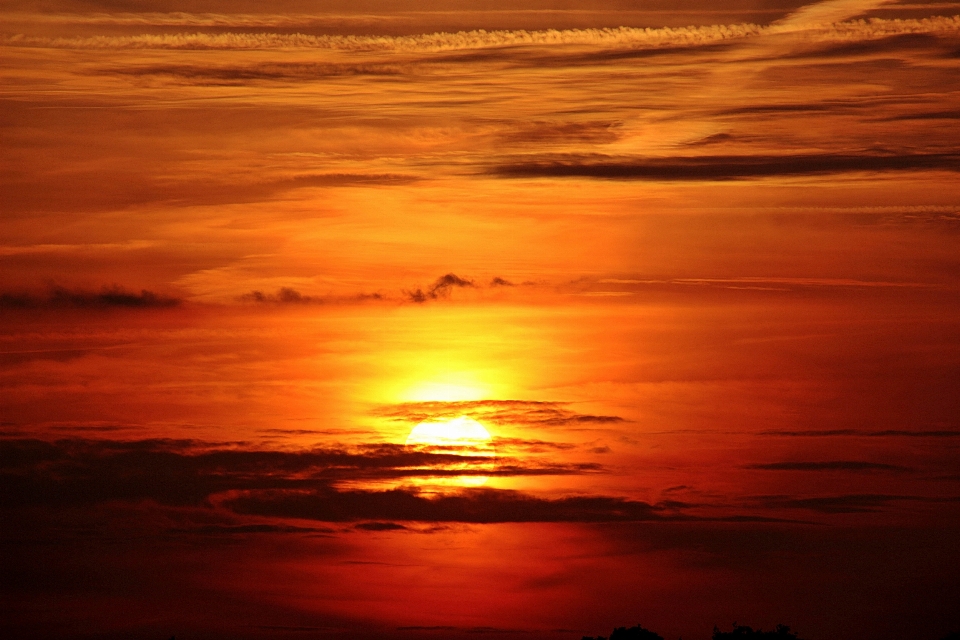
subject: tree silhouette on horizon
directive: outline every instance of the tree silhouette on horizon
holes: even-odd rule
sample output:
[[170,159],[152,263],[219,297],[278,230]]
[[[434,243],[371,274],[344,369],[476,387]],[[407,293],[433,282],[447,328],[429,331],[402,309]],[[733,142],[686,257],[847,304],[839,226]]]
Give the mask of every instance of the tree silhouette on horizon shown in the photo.
[[[756,630],[746,625],[739,625],[734,621],[732,631],[721,631],[718,626],[714,626],[712,640],[802,640],[797,633],[792,631],[788,625],[779,624],[771,631]],[[639,625],[630,628],[624,627],[614,628],[609,638],[602,636],[583,636],[581,640],[665,640],[662,636]],[[943,636],[940,640],[960,640],[960,632],[954,631]]]
[[[654,632],[644,628],[640,625],[628,628],[624,627],[618,627],[614,629],[609,637],[610,640],[664,640],[662,636]],[[592,637],[585,636],[581,640],[609,640],[603,636]]]

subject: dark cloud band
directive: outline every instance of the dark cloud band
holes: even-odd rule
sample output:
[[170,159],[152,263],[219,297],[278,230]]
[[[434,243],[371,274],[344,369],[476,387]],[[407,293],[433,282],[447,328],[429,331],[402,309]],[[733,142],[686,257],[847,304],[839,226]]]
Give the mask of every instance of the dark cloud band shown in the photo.
[[490,174],[508,178],[586,178],[624,180],[687,181],[712,180],[730,180],[787,176],[873,172],[933,170],[960,171],[960,155],[951,153],[901,155],[837,154],[730,156],[702,156],[624,159],[608,158],[575,158],[501,164],[491,169]]

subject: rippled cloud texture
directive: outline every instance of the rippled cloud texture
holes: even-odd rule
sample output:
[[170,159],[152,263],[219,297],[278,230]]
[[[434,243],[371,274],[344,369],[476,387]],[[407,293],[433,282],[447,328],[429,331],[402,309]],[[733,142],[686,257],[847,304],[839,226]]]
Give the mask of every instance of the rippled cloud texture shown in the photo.
[[[0,413],[1,627],[10,637],[149,638],[527,638],[573,640],[640,623],[668,638],[706,639],[713,626],[790,624],[805,640],[939,638],[960,627],[960,473],[960,4],[841,0],[745,3],[475,3],[277,3],[157,0],[138,4],[59,1],[43,4],[0,2]],[[482,424],[490,440],[407,446],[412,428],[453,420]]]

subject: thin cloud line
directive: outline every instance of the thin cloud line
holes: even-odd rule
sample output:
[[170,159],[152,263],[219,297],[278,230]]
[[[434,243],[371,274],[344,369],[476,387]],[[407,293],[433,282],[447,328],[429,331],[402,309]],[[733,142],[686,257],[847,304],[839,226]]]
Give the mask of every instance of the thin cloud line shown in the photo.
[[872,19],[820,24],[785,21],[769,27],[749,23],[725,25],[649,28],[627,27],[590,29],[489,31],[481,30],[401,36],[362,36],[261,33],[214,33],[145,34],[126,36],[48,37],[19,34],[0,37],[0,46],[40,47],[78,49],[267,49],[290,48],[354,51],[399,51],[428,53],[466,49],[530,46],[585,45],[636,48],[700,46],[767,35],[775,35],[802,30],[810,41],[842,41],[872,39],[908,34],[928,34],[960,31],[960,16],[900,20]]

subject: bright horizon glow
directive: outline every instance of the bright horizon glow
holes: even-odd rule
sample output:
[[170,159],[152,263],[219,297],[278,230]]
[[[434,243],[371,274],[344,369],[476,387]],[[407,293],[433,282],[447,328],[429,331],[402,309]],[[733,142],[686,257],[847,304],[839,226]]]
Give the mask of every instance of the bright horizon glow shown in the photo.
[[452,402],[475,401],[484,399],[487,394],[485,388],[477,384],[467,384],[440,382],[426,382],[418,385],[402,394],[404,400],[412,402],[424,402],[433,401]]
[[[491,442],[491,435],[483,425],[474,419],[464,416],[447,420],[420,423],[412,429],[406,441],[407,446],[430,448],[437,447],[444,449],[446,453],[452,453],[457,455],[489,458],[490,462],[481,466],[474,464],[464,467],[465,471],[489,470],[492,466],[496,452]],[[421,483],[430,485],[464,487],[477,487],[485,485],[489,478],[484,475],[465,475],[433,477],[422,479]]]
[[0,510],[5,543],[0,559],[16,573],[1,607],[8,636],[58,640],[71,628],[91,637],[303,637],[303,631],[368,640],[578,640],[641,624],[664,638],[708,638],[712,627],[790,625],[802,639],[939,640],[960,626],[960,475],[960,126],[960,4],[838,0],[648,3],[609,0],[317,2],[102,2],[13,0],[3,5],[0,170],[0,476],[13,479]]
[[[416,446],[461,447],[492,449],[491,440],[491,435],[483,425],[474,419],[464,416],[442,421],[420,423],[412,429],[406,440],[406,446]],[[464,455],[487,455],[487,453],[469,453],[465,452]]]

